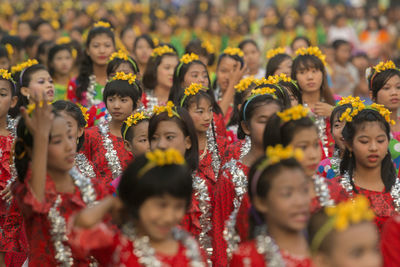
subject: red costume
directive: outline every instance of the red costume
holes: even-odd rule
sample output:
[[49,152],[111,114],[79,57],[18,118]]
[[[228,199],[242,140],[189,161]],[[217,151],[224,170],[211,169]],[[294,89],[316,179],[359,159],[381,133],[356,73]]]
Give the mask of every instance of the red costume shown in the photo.
[[384,261],[384,267],[396,267],[400,265],[400,253],[399,255],[400,247],[400,215],[396,215],[388,221],[383,228],[381,238],[381,248]]

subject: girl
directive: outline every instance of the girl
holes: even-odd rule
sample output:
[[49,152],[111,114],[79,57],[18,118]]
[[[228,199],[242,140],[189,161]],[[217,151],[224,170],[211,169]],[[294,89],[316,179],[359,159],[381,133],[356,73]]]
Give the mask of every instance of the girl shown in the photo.
[[121,133],[121,127],[123,123],[132,113],[137,108],[140,97],[140,86],[137,81],[135,75],[129,74],[125,74],[121,72],[114,76],[111,81],[107,83],[103,95],[103,100],[108,111],[111,116],[111,121],[103,123],[97,126],[90,128],[85,131],[85,141],[83,147],[83,152],[89,160],[93,162],[97,176],[104,185],[109,185],[111,181],[119,176],[132,158],[132,155],[124,149],[124,142]]
[[260,79],[265,76],[265,71],[261,68],[260,63],[261,52],[260,51],[257,44],[254,40],[250,39],[248,39],[243,41],[237,46],[243,51],[244,55],[244,60],[249,70],[247,76],[251,75],[258,79]]
[[49,51],[48,58],[48,67],[50,75],[53,79],[55,89],[55,93],[54,100],[62,100],[66,99],[67,95],[67,86],[71,77],[70,76],[73,69],[74,61],[75,60],[70,46],[66,44],[56,45],[52,47]]
[[0,45],[0,69],[4,69],[9,70],[11,66],[11,62],[9,53],[5,46]]
[[368,199],[361,197],[357,197],[356,199],[338,204],[336,207],[330,207],[315,214],[311,218],[308,228],[309,238],[309,242],[312,252],[313,263],[315,267],[322,267],[329,266],[334,267],[355,266],[382,267],[382,261],[379,249],[379,236],[376,227],[371,221],[374,215],[369,206]]
[[331,135],[329,131],[330,127],[329,122],[329,118],[335,101],[327,84],[325,65],[325,57],[319,49],[318,47],[309,47],[307,48],[302,48],[296,51],[296,57],[293,62],[291,78],[297,80],[300,89],[302,93],[302,98],[303,104],[311,108],[312,112],[316,114],[316,124],[318,128],[319,134],[324,150],[324,157],[330,157],[333,153],[334,143]]
[[299,104],[302,104],[302,96],[300,90],[298,86],[297,81],[293,80],[289,77],[287,77],[284,73],[280,73],[282,74],[267,77],[269,78],[266,80],[271,84],[275,85],[284,90],[285,90],[289,97],[290,101],[290,106],[295,106]]
[[211,42],[210,42],[206,40],[202,41],[199,39],[193,39],[187,44],[185,49],[185,53],[189,54],[193,53],[199,56],[199,59],[205,66],[210,67],[214,65],[215,59],[215,49]]
[[374,102],[385,106],[391,113],[391,120],[393,120],[397,123],[391,126],[391,132],[394,138],[400,141],[400,120],[397,114],[398,110],[400,107],[400,71],[391,60],[386,62],[381,62],[369,70],[368,81],[370,93],[371,97]]
[[173,49],[166,45],[160,46],[154,49],[152,53],[147,67],[143,76],[143,84],[146,90],[142,100],[144,107],[149,110],[152,110],[154,106],[160,105],[167,102],[169,97],[170,91],[173,84],[173,80],[174,70],[178,63],[178,58],[176,53]]
[[257,230],[254,239],[241,244],[233,255],[230,266],[269,266],[275,264],[279,266],[312,266],[307,243],[304,233],[310,213],[309,206],[311,201],[308,184],[308,180],[299,162],[303,155],[301,150],[288,147],[284,148],[280,145],[267,148],[266,155],[261,157],[251,168],[249,173],[248,192],[254,209],[252,210],[254,221],[258,221]]
[[198,140],[199,161],[199,167],[194,176],[193,185],[195,192],[193,196],[192,205],[184,222],[183,226],[195,236],[199,241],[201,246],[207,253],[210,258],[212,254],[211,240],[208,233],[211,229],[211,217],[212,213],[210,204],[212,203],[214,188],[217,180],[225,150],[226,144],[225,139],[216,136],[212,123],[213,111],[213,98],[204,91],[202,84],[194,84],[186,88],[181,100],[181,107],[187,110],[193,121]]
[[134,57],[138,64],[138,66],[141,71],[140,72],[142,78],[147,67],[147,65],[151,56],[152,51],[155,47],[155,46],[152,39],[149,35],[145,34],[137,37],[135,40],[133,48],[133,53]]
[[[190,204],[192,192],[192,180],[189,168],[179,151],[172,149],[165,150],[155,150],[139,157],[127,168],[121,179],[118,198],[110,197],[93,207],[85,209],[76,215],[72,221],[75,227],[70,239],[76,249],[86,254],[92,254],[97,260],[101,266],[184,266],[206,266],[202,253],[196,241],[187,233],[177,228]],[[121,203],[125,211],[126,219],[121,232],[114,232],[112,228],[103,223],[97,224],[108,213],[120,209]]]
[[65,119],[58,114],[51,111],[52,107],[47,102],[46,96],[43,92],[42,96],[43,102],[37,94],[34,95],[34,108],[21,108],[23,118],[19,122],[17,130],[17,141],[15,147],[15,162],[19,182],[13,190],[24,219],[29,246],[29,264],[34,266],[39,265],[55,266],[60,265],[88,265],[91,261],[87,258],[79,258],[64,241],[67,240],[66,222],[72,213],[102,198],[105,194],[104,189],[95,184],[89,179],[81,174],[78,169],[74,168],[74,162],[76,151],[76,140]]
[[266,72],[265,77],[267,78],[274,75],[279,75],[283,73],[287,76],[291,76],[291,70],[293,61],[291,57],[287,54],[285,52],[285,48],[281,47],[278,48],[269,50],[266,54],[266,57],[268,61],[266,68]]
[[124,146],[126,150],[132,153],[133,158],[136,158],[141,155],[149,151],[148,129],[149,125],[149,121],[150,117],[143,112],[137,112],[126,119],[122,125],[121,129],[121,133],[124,141]]
[[136,61],[127,54],[121,50],[117,50],[119,51],[113,53],[110,57],[107,66],[107,75],[108,79],[110,79],[115,76],[115,74],[119,72],[123,72],[127,74],[131,73],[137,75],[141,72],[140,71],[136,62]]
[[77,102],[84,106],[89,108],[102,102],[102,92],[107,81],[106,69],[108,60],[110,56],[115,50],[115,41],[113,32],[109,23],[101,21],[94,24],[93,28],[89,31],[86,42],[86,48],[81,65],[79,74],[76,80],[71,80],[68,86],[68,99],[74,102]]
[[348,109],[342,114],[341,119],[346,121],[342,133],[346,146],[343,158],[340,165],[340,171],[341,177],[334,181],[341,187],[338,188],[340,196],[352,198],[355,195],[361,194],[367,197],[376,216],[375,220],[380,230],[387,219],[395,214],[399,210],[398,203],[400,182],[397,178],[396,171],[392,162],[390,154],[388,150],[390,137],[390,112],[381,105],[375,104],[367,106],[360,102],[356,102],[352,104],[352,109]]
[[243,139],[249,135],[251,146],[235,146],[235,148],[228,148],[226,154],[226,162],[221,169],[219,178],[215,186],[214,203],[214,209],[212,223],[213,264],[220,266],[227,266],[228,260],[232,254],[234,246],[238,244],[239,240],[246,240],[247,238],[249,201],[246,188],[249,168],[255,161],[259,157],[263,154],[261,135],[272,114],[281,110],[282,104],[273,93],[274,89],[265,88],[265,90],[252,91],[254,92],[245,102],[242,106],[240,112],[240,120],[238,132],[239,139]]

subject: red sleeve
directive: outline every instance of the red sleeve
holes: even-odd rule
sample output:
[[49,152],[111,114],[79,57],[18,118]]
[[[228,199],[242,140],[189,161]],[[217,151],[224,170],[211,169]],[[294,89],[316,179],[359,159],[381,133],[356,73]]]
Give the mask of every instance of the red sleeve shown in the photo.
[[71,79],[68,84],[67,87],[67,99],[71,101],[72,102],[77,103],[78,101],[76,94],[76,90],[77,84],[76,86],[76,81],[75,79]]
[[215,112],[213,118],[216,129],[216,134],[221,137],[226,138],[227,135],[226,128],[223,115],[221,114],[217,114]]
[[242,267],[253,266],[262,267],[266,266],[263,255],[259,254],[257,251],[254,241],[250,241],[240,245],[237,250],[233,253],[232,258],[229,265],[231,267]]
[[400,248],[400,216],[395,216],[388,221],[383,229],[381,237],[381,248],[383,256],[384,262],[384,267],[396,267],[400,266],[400,252],[399,254]]

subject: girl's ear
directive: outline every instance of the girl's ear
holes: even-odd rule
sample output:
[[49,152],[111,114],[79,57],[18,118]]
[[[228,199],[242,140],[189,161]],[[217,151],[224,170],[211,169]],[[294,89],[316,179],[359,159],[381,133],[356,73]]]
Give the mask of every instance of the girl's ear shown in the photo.
[[9,107],[14,108],[15,107],[18,101],[18,96],[13,96],[11,100],[11,106]]
[[254,199],[254,206],[256,210],[263,214],[266,214],[268,212],[268,208],[266,203],[266,199],[264,198],[260,198],[259,196],[255,196]]
[[248,123],[244,121],[241,121],[241,125],[243,130],[246,135],[250,136],[250,131],[248,125]]
[[84,132],[84,128],[83,127],[79,127],[78,130],[78,138],[82,136]]
[[129,142],[126,140],[124,140],[124,146],[125,150],[129,151],[127,152],[132,152],[133,148],[130,143],[131,142]]
[[192,144],[191,140],[189,136],[185,137],[185,149],[187,150],[191,148]]
[[20,90],[22,95],[28,98],[29,98],[30,94],[30,91],[28,87],[21,87],[21,88]]

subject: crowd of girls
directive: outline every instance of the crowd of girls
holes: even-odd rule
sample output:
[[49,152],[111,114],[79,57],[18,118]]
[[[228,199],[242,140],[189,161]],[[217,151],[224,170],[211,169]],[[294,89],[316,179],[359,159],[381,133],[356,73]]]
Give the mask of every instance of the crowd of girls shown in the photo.
[[[373,266],[398,266],[400,262],[396,251],[399,247],[400,182],[398,176],[400,161],[400,139],[397,113],[400,105],[400,71],[392,61],[384,61],[370,68],[366,75],[372,104],[351,95],[343,98],[334,94],[329,85],[331,77],[325,55],[316,46],[300,47],[291,55],[283,48],[268,50],[265,72],[258,62],[261,53],[253,39],[243,40],[238,47],[226,47],[216,59],[216,68],[212,68],[211,44],[197,39],[183,49],[142,35],[133,42],[130,53],[122,47],[109,22],[99,20],[87,33],[84,51],[78,51],[71,40],[61,40],[49,48],[46,67],[33,58],[0,70],[0,189],[0,266],[220,266]],[[129,42],[128,29],[122,40]]]

